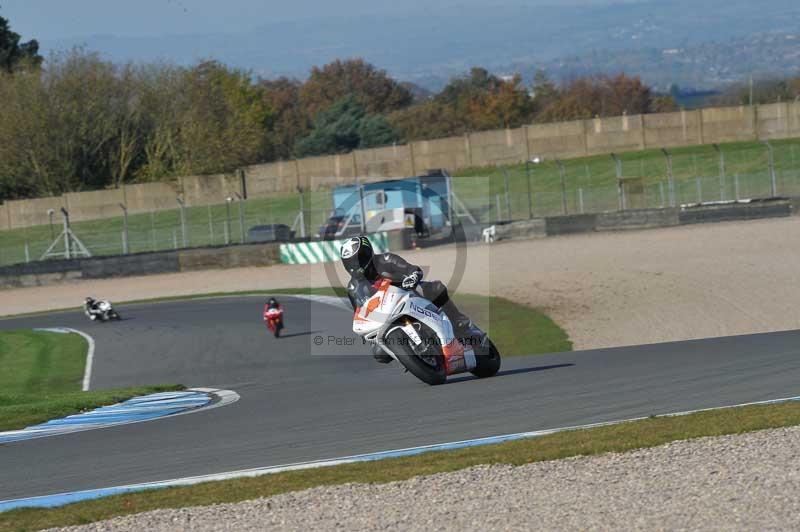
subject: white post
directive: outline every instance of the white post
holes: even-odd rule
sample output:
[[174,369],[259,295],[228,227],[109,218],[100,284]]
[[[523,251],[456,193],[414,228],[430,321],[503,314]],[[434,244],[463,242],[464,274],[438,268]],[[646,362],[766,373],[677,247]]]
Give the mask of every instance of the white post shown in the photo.
[[583,189],[581,188],[578,189],[579,209],[581,214],[585,213],[584,212],[584,208]]

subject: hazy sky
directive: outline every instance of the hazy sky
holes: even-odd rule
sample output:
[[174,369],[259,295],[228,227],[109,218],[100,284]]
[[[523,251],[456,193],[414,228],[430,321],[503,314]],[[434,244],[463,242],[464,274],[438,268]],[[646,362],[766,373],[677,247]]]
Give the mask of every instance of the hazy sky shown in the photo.
[[634,2],[639,0],[291,0],[266,1],[250,0],[0,0],[0,15],[11,20],[12,28],[26,39],[31,38],[46,40],[102,34],[125,36],[148,36],[170,34],[229,33],[249,30],[270,22],[289,19],[372,14],[423,13],[433,7],[458,6],[462,9],[469,6],[534,5],[590,5]]

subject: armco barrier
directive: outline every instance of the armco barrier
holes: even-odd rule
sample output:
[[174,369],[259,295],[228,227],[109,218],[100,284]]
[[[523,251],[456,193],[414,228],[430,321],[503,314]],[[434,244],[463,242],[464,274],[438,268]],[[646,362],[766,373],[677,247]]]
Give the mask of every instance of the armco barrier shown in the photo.
[[666,208],[664,209],[642,209],[625,211],[601,213],[597,215],[595,231],[610,231],[664,227],[679,225],[679,209],[675,208]]
[[[309,264],[336,261],[340,259],[340,248],[347,238],[343,238],[336,240],[317,241],[311,242],[289,243],[280,245],[280,257],[282,263],[289,264]],[[369,235],[370,240],[376,253],[384,252],[389,250],[389,240],[386,232]]]
[[176,251],[166,252],[148,253],[89,259],[82,259],[81,264],[81,279],[93,279],[117,277],[138,276],[165,273],[173,273],[181,271]]
[[585,215],[574,215],[551,217],[495,225],[495,240],[516,239],[526,239],[548,236],[599,231],[615,231],[657,228],[691,224],[782,217],[800,214],[800,198],[784,199],[743,202],[712,205],[699,205],[676,208],[634,210]]
[[545,218],[545,229],[548,236],[576,233],[590,232],[596,230],[598,214],[583,214],[581,215],[572,215],[552,217]]
[[81,269],[80,260],[52,260],[7,266],[0,268],[0,288],[13,288],[54,284],[64,281],[81,279]]
[[495,226],[495,240],[516,239],[520,239],[543,238],[547,236],[546,229],[546,223],[545,219],[533,219],[524,221],[510,223]]
[[689,224],[769,218],[792,216],[792,202],[788,200],[770,200],[768,201],[754,201],[747,203],[737,203],[717,205],[710,205],[682,208],[679,214],[680,225]]
[[147,275],[209,269],[221,269],[248,266],[252,267],[273,265],[280,262],[277,244],[254,244],[248,245],[135,254],[130,255],[62,260],[39,261],[26,264],[19,264],[0,268],[0,288],[12,288],[48,285],[66,281]]
[[277,244],[244,245],[218,249],[212,248],[203,248],[182,250],[177,252],[180,271],[192,271],[212,269],[224,269],[240,267],[253,267],[274,265],[280,262],[279,246]]

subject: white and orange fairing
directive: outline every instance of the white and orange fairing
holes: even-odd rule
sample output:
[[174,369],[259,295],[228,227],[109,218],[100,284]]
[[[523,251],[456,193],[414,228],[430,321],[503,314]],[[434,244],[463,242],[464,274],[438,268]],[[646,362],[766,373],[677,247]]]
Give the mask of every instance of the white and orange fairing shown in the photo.
[[[472,348],[467,349],[455,338],[451,322],[444,313],[429,301],[415,292],[392,286],[389,280],[383,280],[378,287],[376,292],[356,309],[353,322],[353,331],[368,340],[383,345],[383,338],[404,316],[423,323],[437,334],[442,350],[447,376],[472,370],[477,364]],[[410,326],[406,333],[412,338],[416,334]],[[390,349],[384,348],[391,356],[395,356]]]

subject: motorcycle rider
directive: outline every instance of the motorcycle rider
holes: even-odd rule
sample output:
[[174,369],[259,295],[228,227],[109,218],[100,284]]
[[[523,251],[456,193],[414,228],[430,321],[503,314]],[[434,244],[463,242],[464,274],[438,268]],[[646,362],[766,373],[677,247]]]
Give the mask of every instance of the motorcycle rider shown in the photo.
[[98,315],[102,313],[97,307],[97,300],[90,296],[85,298],[84,309],[86,316],[93,321],[97,319]]
[[263,314],[263,318],[268,327],[268,319],[267,315],[270,310],[282,310],[282,307],[277,301],[274,297],[270,297],[266,304],[264,305]]
[[[424,297],[432,302],[446,314],[453,324],[456,337],[463,336],[469,329],[471,325],[470,319],[460,311],[449,297],[446,286],[440,281],[422,282],[423,272],[420,267],[409,263],[399,256],[392,253],[375,254],[371,243],[366,236],[352,237],[341,246],[340,256],[345,268],[351,276],[347,286],[347,293],[353,308],[357,306],[354,294],[359,282],[365,280],[374,284],[383,279],[388,279],[395,285],[408,290],[415,290],[419,287]],[[373,356],[379,363],[390,363],[393,359],[376,345],[373,349]]]

